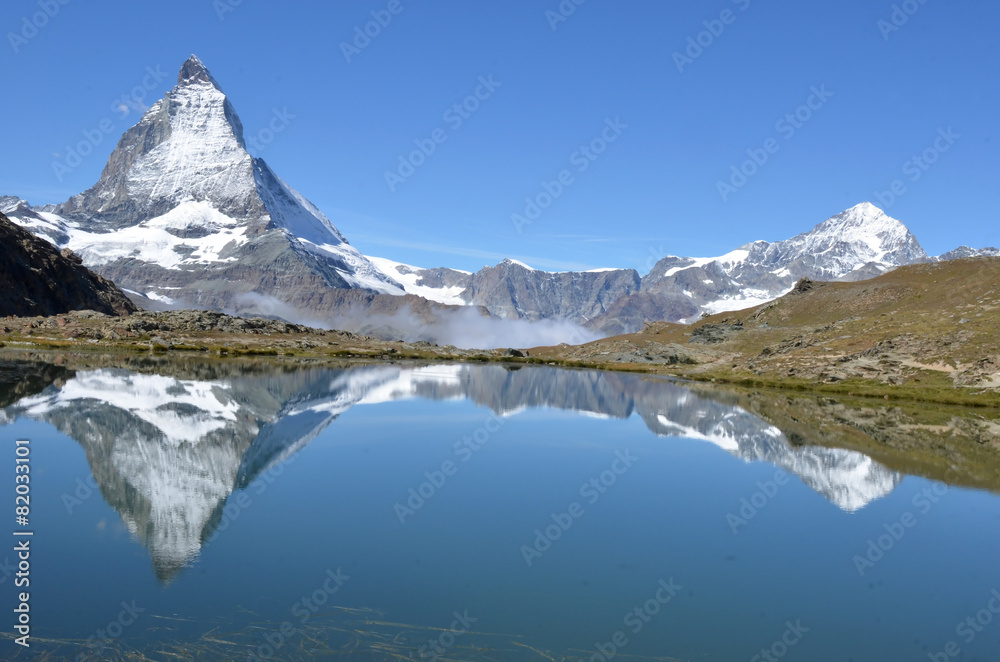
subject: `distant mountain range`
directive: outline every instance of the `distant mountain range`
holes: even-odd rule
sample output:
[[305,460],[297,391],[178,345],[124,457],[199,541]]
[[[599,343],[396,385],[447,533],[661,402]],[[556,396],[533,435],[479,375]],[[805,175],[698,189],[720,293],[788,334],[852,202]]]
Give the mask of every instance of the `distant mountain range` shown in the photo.
[[345,329],[373,309],[386,316],[419,308],[425,320],[456,307],[476,306],[483,315],[520,320],[566,320],[606,334],[639,330],[646,321],[693,321],[703,313],[739,309],[768,301],[790,290],[799,278],[863,280],[905,264],[979,255],[998,255],[1000,250],[962,247],[935,259],[927,255],[907,227],[867,202],[840,213],[795,238],[774,243],[756,241],[716,258],[665,257],[645,277],[631,269],[545,273],[511,259],[473,274],[446,268],[425,269],[360,254],[315,206],[276,175],[264,160],[248,154],[239,117],[221,87],[198,58],[192,55],[180,69],[177,86],[158,101],[122,136],[95,186],[61,204],[34,207],[19,197],[0,197],[0,210],[21,226],[80,256],[87,267],[119,284],[143,307],[198,307],[234,313],[281,316]]

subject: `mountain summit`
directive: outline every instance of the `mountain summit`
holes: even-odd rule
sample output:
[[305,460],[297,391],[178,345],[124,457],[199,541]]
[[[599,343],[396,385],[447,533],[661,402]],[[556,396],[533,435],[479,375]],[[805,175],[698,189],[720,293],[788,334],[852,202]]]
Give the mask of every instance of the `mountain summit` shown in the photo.
[[899,266],[931,260],[907,227],[866,201],[834,216],[806,232],[780,242],[754,241],[720,257],[700,258],[669,256],[659,261],[642,280],[640,291],[619,300],[603,314],[589,321],[592,327],[611,334],[640,330],[646,320],[693,321],[701,314],[743,309],[768,302],[790,291],[797,281],[803,278],[818,280],[861,280],[874,277]]
[[333,290],[360,289],[376,293],[403,294],[401,287],[358,252],[316,207],[278,177],[264,160],[250,156],[244,141],[242,124],[229,98],[204,64],[193,54],[181,67],[176,86],[146,111],[139,122],[123,134],[95,186],[59,205],[34,210],[23,205],[15,220],[77,253],[86,264],[123,287],[167,303],[232,311],[280,314],[275,308],[301,306],[323,316],[323,295]]
[[197,56],[193,54],[183,63],[178,76],[178,86],[195,83],[209,83],[213,85],[221,91],[221,87],[215,79],[211,75],[207,68]]

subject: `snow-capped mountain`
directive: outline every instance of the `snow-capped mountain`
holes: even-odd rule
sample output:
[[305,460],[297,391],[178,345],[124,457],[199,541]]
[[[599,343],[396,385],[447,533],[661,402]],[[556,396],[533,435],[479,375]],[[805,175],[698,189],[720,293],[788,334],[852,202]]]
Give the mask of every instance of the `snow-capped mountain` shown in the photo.
[[780,242],[754,241],[720,257],[700,258],[669,256],[659,261],[642,281],[640,291],[624,300],[592,323],[597,328],[612,332],[637,330],[652,317],[670,321],[694,321],[700,314],[738,310],[763,304],[788,292],[800,278],[820,280],[864,280],[903,265],[929,261],[929,257],[914,236],[903,223],[886,215],[880,208],[865,202],[834,216],[807,232]]
[[[271,297],[290,306],[314,300],[325,290],[358,289],[390,294],[403,294],[402,288],[357,251],[316,207],[279,178],[262,159],[252,157],[246,149],[241,121],[221,87],[198,58],[192,55],[180,69],[177,86],[147,110],[139,122],[124,133],[96,185],[59,205],[34,208],[16,198],[3,198],[0,203],[13,220],[82,257],[84,264],[129,290],[168,302],[241,312],[271,312],[256,310],[260,297]],[[309,311],[322,316],[323,309]]]

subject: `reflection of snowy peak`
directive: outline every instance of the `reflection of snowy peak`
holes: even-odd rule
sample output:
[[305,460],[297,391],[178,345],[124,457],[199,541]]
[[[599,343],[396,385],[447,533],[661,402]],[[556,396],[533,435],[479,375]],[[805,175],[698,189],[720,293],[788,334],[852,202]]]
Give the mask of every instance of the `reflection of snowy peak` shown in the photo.
[[331,392],[329,371],[307,370],[273,379],[265,375],[199,381],[133,373],[115,368],[78,373],[61,387],[51,387],[6,409],[8,419],[24,416],[49,422],[82,444],[105,499],[118,510],[125,524],[149,549],[158,575],[164,582],[192,561],[218,521],[217,514],[236,487],[245,487],[275,462],[280,462],[313,439],[350,404],[333,411],[313,411],[310,417],[292,411],[304,403],[322,403],[341,394]]
[[19,404],[28,416],[39,417],[49,411],[81,401],[96,401],[126,411],[154,427],[160,435],[159,439],[173,446],[186,442],[196,442],[236,421],[237,406],[228,395],[226,385],[207,382],[183,381],[167,377],[135,374],[117,370],[99,370],[80,374],[56,392],[23,400]]
[[453,365],[399,370],[377,368],[377,372],[345,373],[338,379],[356,384],[348,392],[360,387],[369,391],[357,404],[369,404],[417,397],[441,399],[466,397],[505,416],[528,408],[549,407],[609,417],[626,418],[636,411],[655,434],[708,441],[748,462],[759,461],[768,462],[798,476],[806,484],[845,511],[854,511],[891,492],[903,477],[859,453],[840,449],[792,446],[780,430],[744,409],[698,396],[687,389],[668,382],[652,381],[623,374],[536,368],[511,371],[501,367]]
[[80,373],[61,388],[52,387],[9,408],[9,413],[51,422],[84,445],[95,476],[107,500],[118,509],[126,526],[150,549],[158,575],[166,581],[198,553],[207,524],[215,510],[230,494],[240,461],[233,448],[257,432],[255,421],[240,412],[230,389],[224,384],[136,374],[111,369]]
[[889,493],[901,478],[863,455],[846,450],[792,446],[781,431],[742,408],[700,396],[677,384],[625,374],[534,368],[510,370],[500,366],[451,365],[414,367],[382,365],[340,370],[314,368],[288,372],[245,374],[197,374],[197,378],[177,378],[111,369],[86,371],[0,411],[3,424],[24,416],[50,423],[82,444],[103,496],[120,514],[127,527],[150,550],[158,576],[165,582],[191,562],[219,522],[221,509],[234,490],[246,487],[262,474],[306,445],[351,407],[417,398],[437,400],[465,398],[506,416],[530,408],[547,407],[623,419],[637,412],[654,434],[708,441],[747,461],[765,461],[784,468],[844,510],[853,511]]
[[808,446],[792,446],[781,430],[740,408],[702,400],[692,420],[690,416],[684,416],[682,421],[673,420],[662,414],[657,414],[655,422],[649,426],[658,434],[708,441],[748,462],[763,461],[779,467],[797,476],[806,484],[845,511],[852,512],[890,493],[903,477],[876,463],[866,455],[849,450]]

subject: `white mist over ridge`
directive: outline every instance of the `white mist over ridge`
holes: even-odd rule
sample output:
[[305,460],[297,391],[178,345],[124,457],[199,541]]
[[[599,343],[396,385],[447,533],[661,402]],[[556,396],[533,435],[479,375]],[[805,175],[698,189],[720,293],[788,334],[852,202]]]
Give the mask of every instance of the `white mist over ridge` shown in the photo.
[[483,316],[477,309],[442,310],[437,313],[433,324],[428,324],[405,308],[392,316],[363,314],[356,316],[337,316],[333,322],[336,328],[411,342],[424,341],[443,346],[450,345],[463,349],[482,349],[521,348],[557,345],[562,343],[581,344],[600,339],[604,336],[572,322],[563,320],[545,320],[535,321],[502,319]]
[[320,319],[306,311],[296,309],[275,298],[251,293],[238,298],[238,302],[293,323],[319,328],[353,332],[386,340],[399,340],[405,342],[427,342],[443,346],[449,345],[463,349],[527,348],[562,344],[581,344],[601,339],[604,335],[570,321],[549,319],[534,321],[505,319],[485,316],[478,308],[439,308],[431,311],[429,320],[405,306],[391,314],[373,313],[364,306],[343,306],[328,319]]

